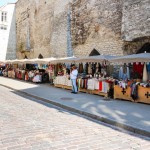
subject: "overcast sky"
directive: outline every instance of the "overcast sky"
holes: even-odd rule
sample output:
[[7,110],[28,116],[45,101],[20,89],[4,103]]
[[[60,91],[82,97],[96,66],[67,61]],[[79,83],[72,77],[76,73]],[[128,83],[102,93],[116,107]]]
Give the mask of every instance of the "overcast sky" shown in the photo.
[[13,3],[17,1],[18,0],[0,0],[0,6],[2,6],[8,3]]

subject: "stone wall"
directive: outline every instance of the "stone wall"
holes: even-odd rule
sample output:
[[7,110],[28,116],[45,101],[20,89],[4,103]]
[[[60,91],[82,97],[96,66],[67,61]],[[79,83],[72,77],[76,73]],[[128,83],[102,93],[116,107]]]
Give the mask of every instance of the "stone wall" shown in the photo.
[[88,56],[90,53],[94,48],[99,51],[100,54],[121,55],[123,55],[123,49],[122,51],[123,42],[121,39],[121,31],[122,9],[122,1],[120,0],[90,0],[92,1],[86,0],[76,0],[72,5],[72,36],[74,52],[75,56],[86,55]]
[[[49,1],[50,0],[29,0],[25,1],[23,0],[19,0],[16,5],[16,9],[17,31],[17,53],[19,58],[23,58],[25,55],[29,58],[37,58],[41,52],[44,58],[45,57],[50,57],[52,56],[57,57],[61,57],[66,56],[67,42],[67,8],[67,3],[66,1],[56,0],[58,1],[53,0]],[[30,43],[27,42],[29,41]]]
[[150,0],[124,0],[123,11],[122,28],[122,39],[126,41],[132,41],[138,38],[140,38],[150,36]]
[[[83,56],[88,56],[94,48],[101,54],[116,55],[121,55],[135,53],[139,49],[147,42],[150,42],[149,35],[150,31],[149,30],[149,5],[146,4],[150,1],[148,0],[133,0],[135,1],[127,0],[70,0],[69,6],[67,0],[18,0],[16,7],[16,14],[17,36],[17,54],[18,58],[24,58],[26,54],[27,58],[37,58],[41,53],[45,57],[66,57],[68,53],[69,42],[68,37],[69,29],[68,31],[68,26],[71,25],[71,42],[73,50],[73,54],[78,57]],[[70,20],[68,20],[68,15],[69,9],[70,7]]]

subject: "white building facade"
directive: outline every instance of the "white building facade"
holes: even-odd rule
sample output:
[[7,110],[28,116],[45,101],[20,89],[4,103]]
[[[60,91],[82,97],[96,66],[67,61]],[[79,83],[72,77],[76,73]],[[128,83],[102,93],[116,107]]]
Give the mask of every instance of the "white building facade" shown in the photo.
[[15,4],[13,3],[8,3],[7,5],[0,7],[0,61],[16,59],[16,27],[15,10]]

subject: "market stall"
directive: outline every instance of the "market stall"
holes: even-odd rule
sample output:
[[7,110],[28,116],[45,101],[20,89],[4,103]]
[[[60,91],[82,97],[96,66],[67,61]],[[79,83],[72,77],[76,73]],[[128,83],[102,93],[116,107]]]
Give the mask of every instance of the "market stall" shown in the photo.
[[119,75],[118,75],[119,77],[117,81],[116,79],[116,83],[114,87],[114,98],[117,99],[122,99],[130,101],[139,102],[150,104],[150,53],[143,53],[141,54],[136,54],[114,58],[110,60],[113,64],[118,63],[120,64]]
[[70,68],[67,63],[73,63],[77,66],[79,74],[77,79],[78,91],[95,94],[103,96],[108,97],[109,92],[114,81],[114,80],[111,76],[110,78],[111,71],[110,71],[113,67],[114,66],[110,66],[108,62],[109,59],[114,58],[113,56],[103,55],[99,55],[101,56],[93,56],[89,57],[75,58],[76,57],[71,58],[59,59],[54,62],[57,63],[63,63],[63,64],[60,70],[55,78],[54,83],[55,86],[58,87],[69,89],[71,89],[71,82],[68,78],[68,75],[67,70],[71,69]]
[[17,60],[19,59],[12,60],[8,60],[4,62],[7,64],[8,64],[6,68],[3,72],[5,73],[3,74],[5,77],[14,78],[27,81],[36,82],[36,83],[40,82],[44,83],[45,82],[49,82],[49,78],[48,65],[44,65],[47,64],[51,61],[56,59],[54,58],[37,59],[39,58],[35,59],[25,59]]

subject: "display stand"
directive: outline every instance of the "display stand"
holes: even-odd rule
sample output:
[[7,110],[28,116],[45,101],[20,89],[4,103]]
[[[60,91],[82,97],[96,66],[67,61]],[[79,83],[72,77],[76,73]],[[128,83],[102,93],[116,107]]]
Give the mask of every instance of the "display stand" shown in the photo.
[[114,85],[114,99],[120,99],[129,101],[133,101],[133,100],[130,96],[130,91],[131,91],[129,87],[128,87],[125,89],[122,88],[118,85]]
[[150,104],[150,88],[139,86],[138,89],[138,98],[139,96],[138,102],[149,104]]
[[100,95],[101,96],[108,97],[108,93],[101,92],[97,90],[93,90],[92,93],[93,94]]
[[120,99],[134,102],[138,102],[143,103],[150,104],[150,88],[139,86],[138,87],[138,99],[134,101],[130,96],[131,91],[130,87],[128,87],[125,89],[123,89],[117,85],[115,85],[114,88],[114,99]]
[[[101,92],[97,90],[93,90],[83,89],[81,88],[77,90],[80,92],[81,92],[85,93],[98,95],[106,97],[108,97],[108,94],[103,92]],[[73,88],[70,86],[58,84],[54,84],[54,86],[58,88],[62,88],[70,90]]]
[[55,87],[59,88],[63,88],[63,85],[59,84],[54,84]]

